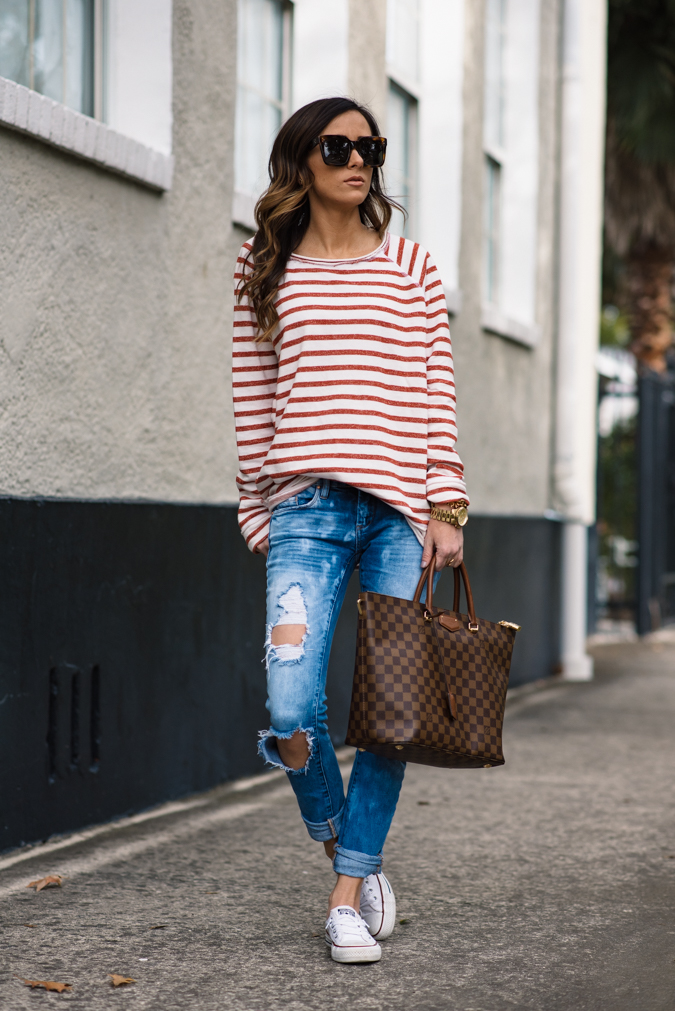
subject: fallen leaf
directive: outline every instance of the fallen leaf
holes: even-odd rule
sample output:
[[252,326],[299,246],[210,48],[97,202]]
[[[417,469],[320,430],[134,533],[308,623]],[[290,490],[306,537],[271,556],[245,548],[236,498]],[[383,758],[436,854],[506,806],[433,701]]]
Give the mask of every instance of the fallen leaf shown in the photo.
[[168,926],[165,924],[156,924],[158,925],[151,926],[150,929],[153,930],[160,929],[164,929]]
[[112,981],[112,986],[117,987],[123,985],[135,983],[137,981],[130,977],[125,977],[121,975],[115,974],[108,974]]
[[61,875],[49,875],[47,876],[29,883],[26,887],[31,888],[35,888],[37,893],[38,892],[48,887],[60,887],[63,879]]
[[23,926],[31,928],[34,928],[35,926],[34,924],[30,923],[24,923]]
[[427,801],[422,800],[417,802],[419,806],[427,806],[431,803],[428,801]]
[[60,993],[72,989],[72,985],[59,982],[30,980],[14,975],[26,985],[32,988],[42,987],[49,991],[55,991]]
[[220,890],[214,890],[212,891],[205,891],[204,894],[218,894]]
[[410,920],[406,918],[403,918],[399,920],[399,923],[403,925],[407,924],[411,921]]

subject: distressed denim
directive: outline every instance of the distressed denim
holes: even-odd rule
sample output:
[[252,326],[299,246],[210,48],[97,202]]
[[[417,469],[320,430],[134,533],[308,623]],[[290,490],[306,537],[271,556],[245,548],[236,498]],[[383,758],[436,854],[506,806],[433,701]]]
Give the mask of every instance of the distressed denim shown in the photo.
[[[328,732],[325,687],[330,647],[349,578],[358,564],[361,589],[411,599],[419,578],[422,548],[402,514],[370,495],[339,482],[322,480],[273,508],[267,562],[267,636],[268,706],[272,728],[261,733],[260,752],[269,763],[286,769],[310,837],[321,842],[336,838],[334,871],[359,878],[381,869],[383,846],[394,814],[406,764],[357,750],[346,797],[340,770]],[[282,763],[275,739],[291,737],[299,729],[306,734],[311,754],[301,770],[291,770]],[[272,627],[285,624],[305,625],[306,632],[300,645],[271,645]]]

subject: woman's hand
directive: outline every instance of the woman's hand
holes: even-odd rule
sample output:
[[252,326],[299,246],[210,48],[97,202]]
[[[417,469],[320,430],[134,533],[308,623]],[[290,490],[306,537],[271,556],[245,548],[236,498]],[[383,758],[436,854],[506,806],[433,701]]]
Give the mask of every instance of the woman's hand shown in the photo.
[[428,567],[435,550],[436,554],[436,569],[440,570],[450,563],[453,568],[459,567],[463,559],[463,530],[451,524],[438,520],[430,519],[425,538],[421,565],[422,569]]
[[258,545],[256,549],[256,553],[262,553],[265,557],[268,555],[269,547],[269,540],[265,539],[262,543]]

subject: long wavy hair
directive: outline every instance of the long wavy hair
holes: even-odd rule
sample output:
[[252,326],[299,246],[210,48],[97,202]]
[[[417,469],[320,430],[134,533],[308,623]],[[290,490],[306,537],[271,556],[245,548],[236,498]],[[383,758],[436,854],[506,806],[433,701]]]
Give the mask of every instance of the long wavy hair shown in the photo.
[[[237,293],[238,301],[247,296],[255,313],[258,326],[258,343],[269,339],[279,319],[274,300],[289,257],[300,243],[309,225],[310,215],[309,192],[315,179],[306,162],[315,140],[335,117],[350,111],[357,111],[365,117],[373,136],[380,136],[378,124],[369,109],[348,98],[328,98],[314,101],[297,110],[282,126],[274,142],[269,161],[270,184],[256,204],[255,213],[257,231]],[[374,167],[369,193],[359,207],[361,221],[380,235],[384,235],[395,207],[405,213],[404,209],[384,193],[380,169]]]

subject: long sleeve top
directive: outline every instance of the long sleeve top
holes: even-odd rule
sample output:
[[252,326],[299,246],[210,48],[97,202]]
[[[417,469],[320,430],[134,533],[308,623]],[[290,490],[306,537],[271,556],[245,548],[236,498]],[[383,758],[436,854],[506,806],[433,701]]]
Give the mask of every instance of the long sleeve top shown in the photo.
[[[325,260],[291,254],[275,300],[279,321],[270,341],[256,344],[257,320],[248,299],[235,300],[233,354],[233,396],[240,471],[237,480],[240,495],[239,524],[252,552],[267,538],[272,507],[322,478],[334,479],[370,493],[400,512],[422,543],[430,514],[430,504],[468,499],[456,443],[455,391],[452,352],[445,299],[439,273],[429,254],[415,242],[387,234],[377,250],[353,259]],[[252,245],[247,241],[240,252],[235,273],[235,291],[251,267],[247,261]]]

